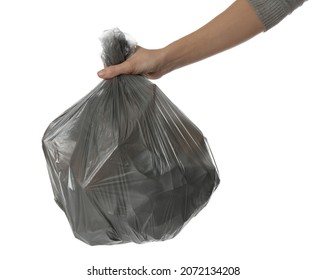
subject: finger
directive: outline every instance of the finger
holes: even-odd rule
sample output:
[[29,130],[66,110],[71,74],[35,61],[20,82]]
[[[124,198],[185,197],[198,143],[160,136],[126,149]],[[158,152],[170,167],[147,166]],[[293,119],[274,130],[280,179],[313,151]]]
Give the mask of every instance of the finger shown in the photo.
[[148,79],[154,80],[157,79],[161,78],[163,74],[162,74],[159,72],[153,72],[145,74],[142,75]]
[[106,67],[97,73],[100,78],[106,79],[110,79],[122,74],[130,74],[131,72],[130,66],[125,62],[124,62],[120,64],[107,67]]

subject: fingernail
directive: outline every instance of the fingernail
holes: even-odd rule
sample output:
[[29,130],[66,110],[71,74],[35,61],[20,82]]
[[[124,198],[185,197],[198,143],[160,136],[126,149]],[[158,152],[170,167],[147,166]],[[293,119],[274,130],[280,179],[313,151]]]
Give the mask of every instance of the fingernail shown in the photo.
[[105,72],[106,71],[102,70],[97,73],[99,77],[103,77],[105,73]]

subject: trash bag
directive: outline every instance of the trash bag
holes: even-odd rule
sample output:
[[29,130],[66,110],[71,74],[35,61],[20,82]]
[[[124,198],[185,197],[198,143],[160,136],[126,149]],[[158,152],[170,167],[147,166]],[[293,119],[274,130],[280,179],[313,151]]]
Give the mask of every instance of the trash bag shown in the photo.
[[[44,133],[42,143],[55,200],[67,217],[75,237],[90,245],[113,244],[131,242],[140,243],[173,238],[191,218],[195,216],[206,204],[219,183],[218,171],[206,140],[200,131],[164,94],[157,86],[141,75],[121,75],[109,80],[103,80],[87,95],[53,121]],[[102,58],[105,65],[112,65],[120,63],[127,59],[135,49],[136,43],[127,40],[125,35],[118,28],[104,32],[101,39],[103,48]]]

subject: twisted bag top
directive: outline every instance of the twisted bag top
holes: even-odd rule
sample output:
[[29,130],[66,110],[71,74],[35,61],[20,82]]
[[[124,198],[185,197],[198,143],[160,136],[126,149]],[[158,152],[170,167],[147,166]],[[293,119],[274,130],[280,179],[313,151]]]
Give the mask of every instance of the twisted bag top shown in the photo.
[[[55,200],[67,216],[75,237],[91,245],[112,244],[131,242],[141,243],[149,241],[164,240],[174,237],[192,217],[196,215],[206,204],[219,183],[218,172],[206,140],[200,131],[164,94],[159,88],[141,75],[122,75],[112,79],[101,81],[91,92],[67,110],[50,124],[43,137],[43,147]],[[135,48],[135,43],[131,43],[119,29],[105,31],[102,37],[103,52],[102,57],[104,64],[109,65],[121,63],[131,55]]]

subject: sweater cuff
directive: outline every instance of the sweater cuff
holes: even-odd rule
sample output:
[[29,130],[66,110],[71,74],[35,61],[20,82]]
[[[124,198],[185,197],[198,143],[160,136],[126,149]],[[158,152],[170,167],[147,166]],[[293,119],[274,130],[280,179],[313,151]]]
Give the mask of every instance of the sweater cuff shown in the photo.
[[285,9],[285,7],[282,3],[281,1],[277,1],[257,0],[248,0],[251,5],[254,9],[257,15],[261,21],[264,26],[266,32],[268,30],[277,24],[286,17],[289,13],[289,11]]

